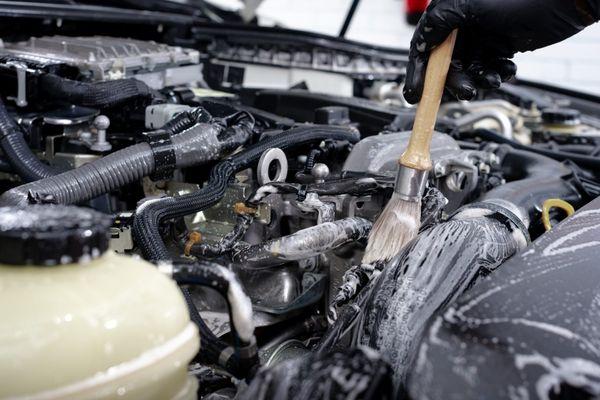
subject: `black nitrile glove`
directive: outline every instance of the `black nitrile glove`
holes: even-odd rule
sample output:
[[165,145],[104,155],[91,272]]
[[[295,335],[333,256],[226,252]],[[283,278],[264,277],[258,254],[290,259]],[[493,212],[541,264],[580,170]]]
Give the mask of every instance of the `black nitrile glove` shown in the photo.
[[422,95],[424,75],[430,50],[440,43],[455,29],[460,29],[446,87],[456,98],[463,100],[471,100],[476,94],[476,88],[498,88],[502,82],[512,78],[516,72],[516,65],[510,59],[515,53],[533,50],[559,42],[577,33],[600,19],[600,0],[433,0],[420,21],[412,39],[404,95],[409,103],[417,103]]

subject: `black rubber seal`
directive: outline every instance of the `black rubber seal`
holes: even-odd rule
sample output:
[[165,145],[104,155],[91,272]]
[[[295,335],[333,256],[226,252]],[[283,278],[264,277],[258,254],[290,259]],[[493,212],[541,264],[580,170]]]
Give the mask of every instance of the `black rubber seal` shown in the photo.
[[144,133],[146,140],[150,146],[153,153],[155,168],[153,173],[149,177],[154,181],[158,181],[172,178],[176,167],[176,157],[174,147],[171,138],[171,134],[165,130],[160,129],[158,130]]

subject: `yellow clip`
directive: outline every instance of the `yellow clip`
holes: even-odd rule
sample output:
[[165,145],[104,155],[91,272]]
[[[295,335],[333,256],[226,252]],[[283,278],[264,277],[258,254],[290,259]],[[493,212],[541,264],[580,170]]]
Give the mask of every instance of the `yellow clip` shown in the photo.
[[202,235],[199,231],[194,231],[189,234],[188,239],[185,245],[184,250],[184,254],[189,257],[191,252],[191,250],[194,244],[199,243],[202,239]]
[[575,213],[575,211],[572,205],[565,201],[560,199],[548,199],[543,203],[542,216],[542,220],[545,230],[548,231],[552,229],[550,218],[550,210],[554,208],[558,208],[566,212],[568,218]]

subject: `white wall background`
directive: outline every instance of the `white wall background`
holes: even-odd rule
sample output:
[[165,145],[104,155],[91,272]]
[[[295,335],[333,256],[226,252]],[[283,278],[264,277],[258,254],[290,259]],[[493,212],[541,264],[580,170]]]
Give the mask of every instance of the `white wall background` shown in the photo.
[[[583,32],[561,43],[532,53],[520,54],[515,57],[519,68],[518,77],[576,89],[600,95],[600,23],[588,28]],[[351,0],[265,0],[259,8],[259,15],[266,20],[273,21],[287,27],[334,35],[338,33],[350,4]],[[347,35],[349,39],[386,46],[408,47],[413,29],[404,22],[404,0],[362,0]],[[239,7],[240,0],[212,0],[213,2],[232,7]]]

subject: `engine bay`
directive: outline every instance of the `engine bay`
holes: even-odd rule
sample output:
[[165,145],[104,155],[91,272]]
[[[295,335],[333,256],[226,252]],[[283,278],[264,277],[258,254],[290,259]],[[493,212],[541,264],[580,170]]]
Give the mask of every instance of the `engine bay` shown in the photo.
[[[112,216],[110,249],[151,262],[180,285],[200,334],[200,349],[189,370],[199,383],[199,395],[208,398],[332,398],[383,398],[401,393],[427,398],[422,377],[410,376],[415,364],[424,369],[427,350],[419,347],[437,316],[463,295],[495,276],[506,262],[600,194],[600,101],[519,81],[481,92],[472,103],[444,97],[432,144],[432,162],[423,203],[420,234],[392,262],[361,264],[370,229],[392,194],[399,156],[407,146],[416,110],[401,96],[406,55],[401,52],[369,51],[355,44],[324,46],[300,39],[292,47],[241,31],[222,32],[206,27],[198,31],[193,45],[186,46],[183,39],[159,41],[100,35],[56,35],[4,38],[0,48],[1,107],[0,206],[69,205],[85,207]],[[226,286],[193,273],[225,269]],[[595,383],[579,389],[598,389],[598,373],[593,378]]]

